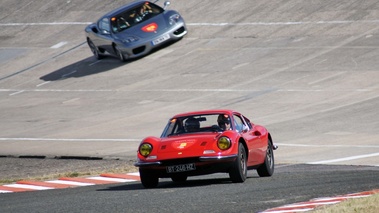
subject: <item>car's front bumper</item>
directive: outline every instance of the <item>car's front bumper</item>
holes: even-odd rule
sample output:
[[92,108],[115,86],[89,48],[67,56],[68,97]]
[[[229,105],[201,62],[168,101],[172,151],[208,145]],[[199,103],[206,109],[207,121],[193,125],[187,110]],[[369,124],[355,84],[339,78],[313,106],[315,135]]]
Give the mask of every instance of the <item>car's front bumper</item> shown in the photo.
[[[197,158],[199,160],[195,160],[196,158],[190,158],[194,160],[186,161],[186,163],[193,161],[194,162],[212,162],[217,163],[222,161],[226,161],[235,160],[238,155],[236,154],[232,154],[234,155],[220,156],[202,156]],[[159,166],[167,164],[173,164],[171,163],[164,163],[168,161],[155,161],[151,162],[147,161],[138,161],[138,162],[134,164],[137,167],[142,167]],[[182,161],[184,159],[177,159],[178,161]]]
[[[135,58],[143,56],[147,54],[152,51],[152,50],[161,46],[169,42],[175,41],[178,40],[187,34],[187,29],[185,24],[184,22],[179,24],[178,24],[169,29],[167,32],[160,34],[154,37],[148,39],[144,39],[142,38],[138,41],[122,45],[119,46],[119,48],[124,55],[125,58]],[[158,44],[154,45],[153,41],[158,39],[162,37],[164,35],[169,35],[169,38]]]
[[[134,165],[142,170],[147,170],[161,177],[170,177],[176,175],[184,175],[189,176],[209,174],[213,173],[222,172],[228,172],[230,168],[236,160],[238,156],[236,153],[232,155],[222,156],[205,156],[189,158],[177,159],[164,160],[160,161],[155,161],[151,162],[138,160]],[[167,167],[174,166],[187,165],[190,164],[194,164],[197,170],[186,171],[182,172],[170,173],[167,172]]]

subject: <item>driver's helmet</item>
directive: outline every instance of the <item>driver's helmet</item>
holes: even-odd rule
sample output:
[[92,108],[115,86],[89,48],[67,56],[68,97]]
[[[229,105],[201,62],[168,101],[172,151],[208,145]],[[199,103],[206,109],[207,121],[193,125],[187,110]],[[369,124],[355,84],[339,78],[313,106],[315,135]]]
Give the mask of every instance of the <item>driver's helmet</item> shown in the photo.
[[225,127],[225,123],[226,123],[230,124],[231,122],[229,116],[230,115],[224,114],[220,114],[218,117],[217,122],[220,127],[223,128]]
[[185,130],[188,132],[195,132],[199,130],[200,126],[200,122],[196,119],[192,117],[190,118],[188,118],[185,122]]

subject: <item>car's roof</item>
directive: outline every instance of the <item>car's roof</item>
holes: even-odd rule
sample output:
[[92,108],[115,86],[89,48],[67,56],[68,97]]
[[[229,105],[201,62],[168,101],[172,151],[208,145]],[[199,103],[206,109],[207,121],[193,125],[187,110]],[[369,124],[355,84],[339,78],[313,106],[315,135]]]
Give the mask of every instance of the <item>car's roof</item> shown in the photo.
[[193,115],[206,114],[228,114],[239,113],[233,110],[227,109],[214,109],[212,110],[207,110],[195,111],[183,113],[178,114],[172,117],[184,117]]
[[150,1],[142,0],[137,0],[137,1],[130,3],[124,5],[109,12],[104,15],[103,17],[109,17],[109,18],[119,14],[124,11],[127,10],[131,9],[144,2],[148,2],[151,3]]

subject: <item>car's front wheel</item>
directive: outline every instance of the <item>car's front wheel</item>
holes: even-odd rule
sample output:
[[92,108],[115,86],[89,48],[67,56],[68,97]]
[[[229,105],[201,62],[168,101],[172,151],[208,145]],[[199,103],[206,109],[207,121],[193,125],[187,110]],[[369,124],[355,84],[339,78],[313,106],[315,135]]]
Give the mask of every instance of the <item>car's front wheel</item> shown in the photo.
[[125,62],[126,60],[125,56],[124,55],[117,45],[114,45],[114,50],[117,56],[120,60],[121,62]]
[[230,179],[235,183],[241,183],[245,181],[247,177],[247,158],[245,148],[243,144],[241,143],[239,143],[238,148],[238,156],[231,169],[229,172]]
[[94,54],[95,58],[99,60],[103,58],[103,54],[102,56],[99,51],[93,42],[89,39],[88,38],[87,42],[90,48],[92,53]]
[[269,138],[268,141],[268,146],[266,151],[266,155],[264,163],[260,166],[258,167],[257,172],[260,177],[265,177],[272,176],[272,175],[274,172],[274,159],[273,144],[271,140]]
[[146,188],[154,188],[158,186],[159,179],[157,175],[153,172],[149,172],[149,170],[139,169],[140,177],[142,185]]

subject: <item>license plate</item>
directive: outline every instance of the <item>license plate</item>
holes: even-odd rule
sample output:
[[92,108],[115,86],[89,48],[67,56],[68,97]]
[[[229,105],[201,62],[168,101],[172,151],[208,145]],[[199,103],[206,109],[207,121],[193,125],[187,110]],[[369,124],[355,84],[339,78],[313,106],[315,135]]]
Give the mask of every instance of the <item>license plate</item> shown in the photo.
[[171,173],[184,172],[189,171],[196,170],[195,164],[191,163],[193,164],[186,164],[171,166],[167,166],[166,169],[167,173]]
[[170,37],[170,35],[168,34],[166,34],[152,41],[152,44],[155,45],[156,45],[165,41],[169,39]]

